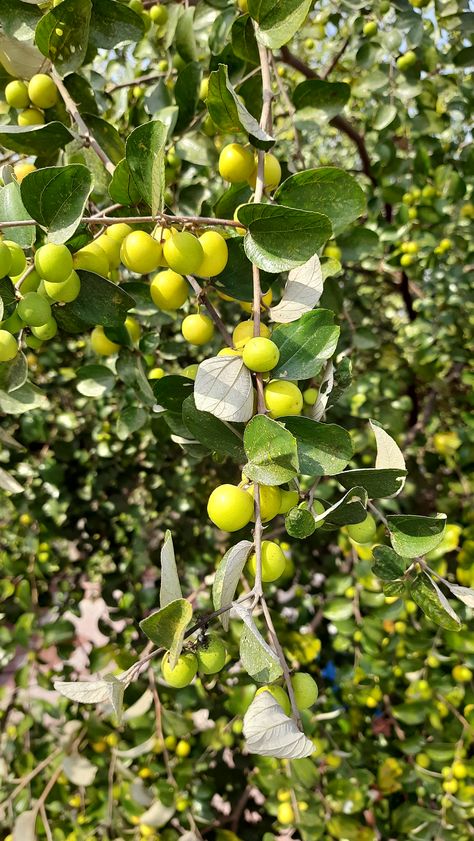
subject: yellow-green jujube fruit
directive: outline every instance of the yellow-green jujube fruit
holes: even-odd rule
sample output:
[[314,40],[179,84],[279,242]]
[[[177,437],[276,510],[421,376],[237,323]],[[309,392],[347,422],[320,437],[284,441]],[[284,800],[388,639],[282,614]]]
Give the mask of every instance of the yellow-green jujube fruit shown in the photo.
[[20,331],[25,325],[21,318],[19,317],[17,307],[8,318],[0,322],[0,328],[10,333],[14,334]]
[[9,273],[12,278],[20,275],[25,271],[27,263],[25,255],[20,245],[14,241],[8,240],[4,240],[4,244],[8,247],[11,257],[11,261]]
[[190,754],[191,750],[191,746],[189,742],[185,740],[179,740],[176,746],[175,753],[177,757],[182,758],[186,758]]
[[176,272],[171,269],[167,269],[156,274],[152,279],[150,286],[150,294],[155,305],[160,309],[164,311],[170,311],[178,309],[185,303],[188,297],[188,284],[182,275]]
[[121,260],[120,255],[120,242],[108,236],[104,233],[94,240],[95,244],[102,249],[108,259],[109,267],[112,269],[117,269],[120,265]]
[[231,183],[239,183],[247,181],[252,175],[255,165],[254,156],[250,150],[236,143],[225,145],[220,154],[218,167],[220,175],[225,180]]
[[35,125],[41,125],[45,123],[45,119],[44,114],[40,111],[34,108],[29,108],[19,113],[17,119],[18,125],[23,127]]
[[228,249],[226,241],[218,232],[210,230],[203,233],[198,240],[202,248],[203,254],[203,258],[196,273],[202,277],[213,277],[221,273],[227,264],[228,260]]
[[163,378],[165,376],[165,372],[163,368],[159,367],[153,367],[148,373],[147,378],[150,380],[154,380]]
[[278,363],[280,355],[277,345],[270,339],[260,336],[249,339],[245,345],[243,351],[243,360],[246,367],[255,372],[264,372],[272,370]]
[[61,283],[52,283],[47,281],[43,281],[45,290],[48,296],[53,300],[59,302],[68,303],[74,301],[79,295],[81,285],[79,277],[75,271],[73,270],[67,279]]
[[272,380],[265,387],[264,392],[265,404],[271,418],[277,418],[289,415],[300,415],[303,405],[303,397],[300,389],[294,383],[281,380]]
[[117,352],[121,346],[116,343],[111,341],[105,334],[102,326],[98,325],[92,330],[90,338],[92,349],[99,355],[109,356]]
[[13,169],[15,177],[18,183],[21,184],[24,178],[32,172],[37,170],[36,166],[32,163],[25,161],[21,161],[14,165]]
[[286,692],[280,685],[265,685],[256,690],[255,697],[256,697],[264,692],[271,694],[283,710],[283,711],[288,717],[291,713],[291,706],[290,701]]
[[183,688],[191,683],[197,672],[198,662],[196,656],[190,652],[184,652],[180,655],[174,668],[172,669],[169,662],[169,651],[164,656],[161,662],[161,669],[164,680],[174,688]]
[[182,324],[181,329],[183,337],[191,344],[199,346],[205,344],[211,340],[214,334],[214,326],[212,320],[207,316],[203,314],[192,314],[184,318]]
[[123,263],[129,270],[139,274],[147,274],[157,269],[160,263],[162,252],[162,246],[151,235],[143,231],[133,231],[125,237],[122,243],[120,255]]
[[218,351],[217,356],[242,356],[242,351],[240,350],[228,347],[225,347]]
[[199,365],[195,363],[184,368],[181,373],[183,377],[184,376],[190,379],[195,380],[197,373]]
[[141,333],[141,328],[139,323],[136,319],[129,315],[125,320],[124,325],[131,339],[135,343],[139,341]]
[[28,84],[28,93],[30,101],[38,108],[46,109],[54,106],[58,100],[58,89],[52,78],[45,74],[40,74],[33,75]]
[[314,705],[318,697],[318,686],[312,676],[306,673],[297,673],[291,678],[291,682],[297,707],[301,710],[305,710]]
[[207,76],[202,78],[200,85],[199,92],[199,98],[202,100],[206,100],[208,96],[209,88],[209,77]]
[[18,304],[17,310],[19,316],[26,325],[33,327],[39,327],[45,325],[51,317],[51,307],[46,299],[36,292],[29,292],[22,298]]
[[376,533],[376,524],[372,515],[369,512],[366,517],[362,522],[355,524],[351,524],[347,526],[347,532],[350,538],[356,542],[356,543],[365,544],[371,543],[375,537]]
[[[277,158],[271,153],[266,153],[264,160],[264,174],[263,172],[264,187],[269,190],[274,190],[279,185],[281,178],[281,167]],[[255,189],[258,172],[258,166],[256,162],[254,162],[254,168],[248,180],[250,185]]]
[[57,324],[54,318],[52,316],[46,323],[40,326],[31,328],[34,336],[43,341],[47,341],[51,339],[56,335],[57,331]]
[[304,403],[310,406],[314,405],[317,401],[319,393],[317,388],[310,387],[303,392]]
[[224,531],[231,532],[237,531],[245,527],[250,521],[252,517],[254,508],[252,497],[243,489],[231,484],[223,484],[214,489],[209,498],[207,508],[208,516],[217,527]]
[[73,257],[66,245],[49,243],[39,248],[36,252],[34,261],[36,270],[42,279],[51,283],[62,283],[69,278],[73,269]]
[[[312,505],[312,510],[315,516],[319,516],[325,512],[325,506],[318,500],[314,498]],[[325,521],[323,519],[316,523],[315,524],[315,530],[323,526]],[[306,502],[302,504],[306,507]]]
[[149,12],[151,20],[158,25],[163,26],[167,22],[168,18],[168,11],[166,7],[160,4],[156,4],[150,8]]
[[76,252],[73,256],[73,264],[75,269],[80,269],[98,274],[103,277],[107,277],[110,270],[110,265],[107,255],[103,249],[93,241]]
[[122,243],[125,237],[133,231],[132,227],[126,223],[115,223],[107,228],[105,235],[110,238],[116,242]]
[[15,358],[18,352],[18,345],[17,341],[11,333],[4,329],[0,329],[0,362],[8,362]]
[[277,820],[282,826],[286,826],[294,823],[295,819],[295,814],[292,806],[290,802],[279,803],[277,810]]
[[285,514],[297,505],[299,501],[299,495],[298,491],[294,490],[286,490],[280,489],[280,495],[281,495],[279,511],[276,513],[281,514]]
[[465,665],[459,664],[454,666],[452,670],[452,676],[455,681],[461,683],[467,683],[471,681],[473,674],[470,668]]
[[37,291],[38,288],[42,280],[38,272],[34,269],[27,274],[21,284],[21,290],[22,294],[32,291]]
[[198,239],[190,231],[172,231],[172,235],[164,242],[163,249],[163,255],[167,262],[168,266],[176,272],[183,275],[197,273],[201,264],[203,257],[203,252],[202,247]]
[[4,242],[0,241],[0,278],[7,276],[10,272],[11,267],[12,263],[12,255],[9,248]]
[[[279,512],[281,501],[281,490],[277,487],[271,486],[259,485],[259,489],[260,511],[262,522],[267,522],[274,518]],[[253,483],[247,490],[254,501],[255,487]]]
[[[271,582],[277,580],[282,574],[285,568],[286,560],[283,552],[278,544],[272,541],[264,540],[261,546],[262,574],[262,581],[267,582]],[[256,555],[254,552],[249,558],[248,563],[248,568],[255,577],[257,569],[257,562]]]
[[[266,308],[270,307],[273,297],[272,289],[270,288],[267,292],[262,295],[261,300],[261,311],[265,311]],[[239,301],[241,307],[246,313],[252,314],[253,310],[253,303],[243,301]]]
[[198,669],[201,673],[209,675],[219,672],[224,666],[226,658],[226,647],[220,638],[214,635],[210,635],[204,642],[197,650]]
[[[254,320],[249,320],[240,323],[235,328],[232,335],[232,338],[235,348],[243,348],[248,341],[254,337]],[[270,335],[270,331],[266,324],[260,324],[260,336],[268,339]]]
[[5,88],[5,99],[8,105],[17,109],[26,108],[29,104],[28,86],[23,80],[15,80],[8,83]]

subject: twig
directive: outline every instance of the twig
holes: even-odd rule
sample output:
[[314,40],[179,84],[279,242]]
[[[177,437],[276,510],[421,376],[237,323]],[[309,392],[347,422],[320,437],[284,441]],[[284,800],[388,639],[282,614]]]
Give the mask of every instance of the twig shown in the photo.
[[274,649],[279,659],[282,669],[291,705],[293,717],[300,730],[302,729],[302,725],[299,710],[297,706],[291,680],[290,671],[284,653],[275,630],[271,616],[265,598],[261,596],[260,603],[265,620]]
[[288,111],[288,115],[292,125],[294,133],[294,140],[295,152],[294,159],[299,160],[303,167],[305,167],[305,162],[301,146],[301,139],[299,130],[296,126],[295,121],[296,109],[292,101],[282,80],[278,74],[276,62],[272,53],[271,56],[271,62],[274,75],[280,94],[286,105]]
[[168,780],[172,785],[177,786],[171,767],[169,754],[164,739],[162,724],[161,703],[156,685],[154,673],[152,668],[149,668],[148,672],[149,680],[154,702],[155,710],[155,726],[157,737],[163,748],[163,757]]
[[109,94],[121,89],[122,89],[145,83],[151,82],[169,75],[169,70],[160,72],[156,72],[143,75],[129,81],[112,85],[105,89],[105,93]]
[[63,752],[63,748],[58,748],[52,753],[38,764],[29,774],[24,777],[14,790],[0,805],[3,806],[8,801],[13,801],[20,792],[42,771]]
[[223,338],[226,343],[229,347],[233,347],[233,343],[231,335],[228,332],[222,319],[214,306],[209,299],[207,291],[203,289],[195,278],[190,275],[186,275],[187,280],[197,295],[199,300],[202,302]]
[[325,81],[331,73],[335,68],[341,58],[345,52],[349,44],[350,40],[350,36],[348,36],[340,49],[336,54],[334,58],[325,72],[323,73],[322,77]]
[[102,162],[109,173],[113,174],[115,170],[115,166],[103,149],[93,136],[79,112],[77,105],[69,93],[57,71],[52,67],[51,73],[57,87],[67,110],[76,124],[82,137],[86,144],[91,147],[98,157]]
[[[187,216],[174,216],[167,214],[159,214],[155,216],[137,216],[115,217],[102,216],[98,215],[86,216],[82,217],[81,222],[85,224],[99,224],[105,226],[113,225],[117,223],[138,224],[158,224],[168,226],[179,224],[189,225],[195,227],[207,226],[222,227],[243,227],[243,223],[239,221],[209,217]],[[35,225],[38,223],[34,220],[12,221],[0,221],[0,228],[12,228]]]

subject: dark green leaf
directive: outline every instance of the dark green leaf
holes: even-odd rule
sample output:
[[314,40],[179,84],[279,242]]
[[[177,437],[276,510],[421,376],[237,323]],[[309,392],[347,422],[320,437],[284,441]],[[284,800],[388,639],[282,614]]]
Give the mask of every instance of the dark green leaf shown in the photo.
[[299,539],[304,539],[310,536],[317,529],[313,513],[304,507],[295,507],[288,512],[285,517],[285,527],[288,534],[292,537]]
[[45,409],[48,405],[46,396],[39,389],[26,381],[21,387],[10,393],[0,391],[0,410],[6,414],[19,415],[37,408]]
[[140,201],[140,194],[133,180],[127,161],[124,158],[116,167],[113,175],[108,187],[109,195],[113,201],[126,206],[137,205]]
[[305,417],[283,417],[279,419],[296,438],[300,472],[312,476],[334,475],[344,469],[352,457],[353,452],[352,441],[348,432],[338,425],[321,423]]
[[28,41],[32,39],[38,21],[41,17],[41,13],[37,7],[25,2],[19,2],[19,0],[0,0],[0,18],[5,34],[20,41]]
[[230,456],[234,460],[241,465],[245,461],[245,455],[241,435],[229,424],[225,423],[207,412],[198,411],[195,406],[193,394],[184,400],[182,405],[183,421],[193,436],[211,451]]
[[437,517],[429,517],[414,515],[391,515],[387,517],[392,546],[402,557],[413,558],[426,554],[436,548],[442,541],[446,526],[446,519],[445,515]]
[[28,364],[25,355],[20,351],[14,359],[8,362],[0,363],[0,390],[9,393],[11,393],[22,387],[26,381],[28,373]]
[[195,114],[199,99],[199,91],[201,79],[201,68],[199,62],[189,62],[178,75],[175,86],[175,96],[179,111],[175,130],[179,133],[188,126]]
[[294,322],[277,326],[272,334],[272,339],[278,346],[280,353],[280,358],[277,366],[272,372],[273,377],[285,379],[308,379],[319,373],[325,360],[329,359],[335,351],[339,336],[340,328],[334,325],[334,313],[329,310],[319,309],[314,311],[307,313]]
[[345,489],[361,486],[365,488],[370,499],[376,499],[390,497],[396,495],[400,490],[403,484],[407,474],[407,470],[386,468],[382,469],[358,469],[346,471],[335,476]]
[[[32,218],[25,208],[21,198],[20,185],[16,182],[11,182],[0,190],[0,220],[3,221],[27,220]],[[30,248],[35,240],[36,232],[34,224],[29,226],[11,228],[8,233],[8,238],[17,243],[23,248]]]
[[187,8],[182,11],[177,22],[175,36],[175,46],[178,53],[186,62],[190,62],[194,61],[198,58],[198,54],[194,32],[194,18],[195,8]]
[[[235,237],[227,240],[228,252],[228,262],[223,271],[212,280],[217,288],[229,295],[243,301],[252,301],[253,297],[252,265],[245,254],[243,237]],[[270,286],[276,279],[275,275],[265,272],[261,272],[260,279],[262,291],[266,292]]]
[[125,157],[125,145],[117,129],[110,123],[94,114],[83,113],[82,116],[91,133],[113,163],[117,164]]
[[271,148],[275,142],[273,137],[263,130],[256,119],[250,114],[246,107],[242,104],[228,78],[228,70],[226,65],[220,64],[217,70],[211,72],[209,79],[209,87],[207,101],[208,111],[214,123],[224,133],[238,133],[243,132],[247,133],[251,143],[258,148],[265,149]]
[[140,628],[156,646],[165,648],[170,651],[169,658],[171,669],[175,665],[181,651],[184,639],[184,633],[192,618],[193,611],[189,602],[184,599],[176,599],[140,622]]
[[289,42],[303,24],[310,9],[313,4],[312,0],[280,0],[276,2],[272,0],[249,0],[248,5],[249,12],[259,25],[259,37],[265,45],[271,49],[276,49]]
[[306,109],[308,108],[322,110],[331,117],[339,113],[348,101],[350,97],[351,90],[348,84],[341,82],[332,82],[316,79],[311,79],[300,83],[295,89],[293,95],[293,101],[297,110]]
[[119,326],[124,322],[128,310],[134,306],[134,299],[115,284],[96,274],[79,269],[78,274],[81,281],[81,289],[78,297],[72,302],[60,307],[55,307],[54,314],[60,324],[63,316],[71,316],[78,319],[86,325]]
[[110,49],[125,41],[130,41],[134,42],[140,40],[144,31],[144,24],[142,18],[125,4],[114,0],[92,0],[92,12],[90,26],[89,44],[97,48]]
[[153,382],[153,392],[157,403],[169,411],[181,413],[184,401],[193,393],[194,385],[193,380],[177,375],[169,375]]
[[219,55],[225,48],[228,41],[233,22],[238,13],[235,7],[231,6],[223,10],[223,12],[216,17],[213,23],[209,38],[209,48],[213,55]]
[[244,248],[248,258],[261,269],[271,272],[278,272],[291,269],[303,264],[312,257],[331,236],[332,227],[328,217],[320,213],[288,207],[259,203],[245,204],[238,212],[238,218],[248,229],[244,239]]
[[380,578],[385,581],[392,581],[403,577],[408,562],[389,547],[380,545],[375,547],[373,551],[374,563],[371,570]]
[[17,300],[15,290],[13,283],[9,277],[4,277],[0,279],[0,297],[3,303],[3,314],[2,319],[5,320],[14,312],[17,304]]
[[430,577],[423,572],[410,582],[410,596],[429,618],[438,625],[449,630],[459,630],[461,626],[461,621],[449,604],[446,598]]
[[117,421],[117,435],[119,439],[123,441],[144,426],[147,421],[148,417],[147,411],[140,407],[132,406],[127,406],[121,413]]
[[[250,541],[243,540],[239,542],[228,550],[218,564],[214,578],[212,590],[212,594],[214,609],[218,610],[222,607],[230,604],[233,600],[244,568],[253,545]],[[227,611],[219,615],[219,621],[227,632],[229,625],[229,612]]]
[[324,512],[324,515],[318,515],[317,520],[324,519],[326,523],[335,526],[342,526],[352,524],[360,523],[366,518],[367,514],[366,510],[368,497],[364,487],[355,487],[350,490],[336,503]]
[[161,121],[150,121],[134,130],[128,138],[126,145],[126,159],[136,186],[142,198],[150,206],[153,216],[163,209],[164,173],[164,151],[167,134],[166,128]]
[[63,74],[76,70],[82,65],[87,50],[91,12],[91,0],[62,0],[59,6],[53,8],[43,16],[36,27],[35,42],[40,51],[53,62],[56,68]]
[[280,485],[294,478],[299,470],[296,441],[292,434],[279,423],[263,415],[257,415],[248,422],[244,434],[244,446],[248,462],[244,468],[244,474],[254,481],[267,485]]
[[88,397],[101,397],[112,390],[115,384],[115,377],[113,372],[108,366],[91,364],[83,366],[77,371],[76,380],[76,387],[79,393]]
[[59,149],[63,148],[74,139],[70,131],[60,122],[54,121],[41,125],[21,127],[16,125],[0,125],[0,144],[6,148],[27,155],[52,155]]
[[259,64],[259,55],[257,42],[255,36],[252,20],[249,15],[241,15],[233,22],[231,33],[232,47],[234,54],[245,61],[255,65]]
[[335,236],[364,212],[366,204],[364,193],[354,178],[344,171],[335,167],[322,167],[317,169],[307,170],[291,176],[282,183],[275,193],[274,199],[281,204],[302,210],[313,211],[326,215],[332,224]]
[[152,407],[155,402],[154,396],[149,382],[146,377],[141,358],[138,354],[128,348],[125,347],[120,350],[116,368],[118,375],[123,382],[134,389],[139,399],[146,405]]
[[356,227],[348,230],[338,237],[337,244],[341,249],[343,262],[352,261],[357,261],[365,257],[370,256],[375,257],[380,256],[383,250],[376,232],[364,227]]
[[92,188],[92,180],[90,172],[86,167],[79,164],[70,164],[63,167],[49,167],[33,171],[24,178],[21,185],[21,197],[28,212],[48,233],[48,241],[55,243],[64,243],[73,235],[81,220],[87,200]]

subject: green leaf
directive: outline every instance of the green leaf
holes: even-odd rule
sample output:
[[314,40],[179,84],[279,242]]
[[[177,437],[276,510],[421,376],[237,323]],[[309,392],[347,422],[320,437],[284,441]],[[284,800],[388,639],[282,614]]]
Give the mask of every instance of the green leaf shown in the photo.
[[153,391],[156,401],[159,405],[172,412],[181,413],[184,402],[188,397],[192,396],[194,386],[194,382],[189,378],[177,375],[168,375],[157,381],[153,382]]
[[6,148],[27,155],[51,155],[63,148],[74,139],[70,131],[60,122],[54,121],[41,125],[21,127],[16,125],[0,125],[0,144]]
[[118,327],[123,324],[128,310],[135,305],[134,299],[126,293],[117,285],[94,273],[79,269],[78,274],[81,281],[81,289],[79,295],[73,302],[54,308],[54,315],[60,325],[69,330],[67,325],[76,321],[80,324],[92,326],[98,325],[114,327]]
[[303,315],[298,321],[287,324],[277,326],[272,333],[272,339],[278,346],[280,353],[278,365],[272,372],[272,377],[284,379],[306,379],[314,377],[321,370],[323,363],[333,355],[339,338],[340,328],[334,325],[334,314],[331,310],[319,309]]
[[109,122],[92,113],[83,113],[82,116],[90,132],[95,139],[106,153],[112,162],[117,165],[125,156],[125,145],[123,140],[117,129]]
[[[214,609],[218,610],[222,607],[230,604],[233,600],[244,568],[253,545],[250,541],[244,540],[238,543],[227,551],[219,563],[215,573],[212,590],[212,594]],[[229,625],[229,610],[220,615],[219,620],[227,632]]]
[[98,365],[93,364],[83,366],[77,371],[76,378],[76,387],[79,393],[85,396],[94,398],[103,396],[112,390],[115,384],[115,377],[113,371],[105,365]]
[[249,0],[248,5],[249,14],[259,23],[258,37],[261,42],[270,49],[276,49],[289,42],[303,24],[309,11],[313,4],[312,0],[280,0],[276,2],[272,0]]
[[[252,264],[246,256],[242,236],[227,240],[228,252],[228,261],[226,266],[220,274],[213,278],[213,282],[218,289],[239,300],[250,302],[253,298]],[[275,275],[265,272],[261,272],[260,279],[262,291],[266,292],[275,279]],[[228,218],[232,218],[233,212]]]
[[142,17],[131,9],[126,4],[113,0],[92,0],[92,12],[90,24],[89,43],[93,47],[105,49],[112,49],[118,44],[127,41],[135,42],[140,40],[144,31],[144,23]]
[[449,630],[459,630],[461,626],[461,621],[450,605],[447,599],[432,579],[426,573],[422,573],[411,581],[410,586],[410,595],[413,600],[423,611],[427,617],[440,626]]
[[[21,198],[20,186],[15,180],[0,189],[0,220],[5,221],[14,221],[31,220],[31,217],[25,208]],[[23,248],[27,248],[31,247],[35,240],[36,233],[34,224],[28,226],[11,228],[8,232],[8,238],[18,244]]]
[[395,718],[405,724],[412,725],[421,724],[425,719],[428,712],[426,702],[417,701],[419,702],[409,702],[392,707],[392,711]]
[[0,410],[6,414],[19,415],[37,408],[45,409],[48,405],[47,397],[38,389],[27,381],[21,387],[10,393],[0,391]]
[[139,354],[129,348],[123,347],[119,353],[116,366],[117,373],[123,382],[134,389],[137,395],[143,403],[148,406],[153,406],[155,402],[153,391],[147,378],[144,371],[142,360]]
[[0,295],[3,305],[3,312],[2,319],[5,320],[13,313],[16,307],[17,303],[16,293],[14,285],[10,277],[6,276],[0,279]]
[[307,210],[301,210],[290,207],[259,203],[253,203],[242,206],[237,213],[238,218],[248,229],[244,239],[244,249],[249,260],[261,269],[271,272],[278,272],[293,269],[307,262],[332,235],[332,226],[327,216]]
[[25,356],[23,352],[18,352],[14,359],[8,362],[0,363],[0,390],[9,393],[14,392],[23,386],[26,381],[28,373],[28,364]]
[[338,527],[350,524],[355,524],[363,521],[367,515],[366,509],[368,500],[367,493],[363,487],[355,487],[350,490],[337,502],[331,506],[322,514],[315,517],[316,522],[324,521],[329,524]]
[[206,102],[209,114],[216,126],[223,132],[231,134],[243,132],[247,134],[251,143],[259,149],[270,149],[276,140],[260,127],[259,123],[249,112],[239,99],[228,78],[228,66],[220,63],[218,69],[212,72],[209,77],[208,97]]
[[346,471],[337,475],[336,478],[344,488],[349,489],[357,486],[361,486],[365,488],[370,499],[388,498],[397,495],[403,486],[407,474],[407,470],[395,469],[358,469]]
[[386,103],[381,105],[377,110],[373,122],[373,128],[377,131],[381,131],[389,126],[393,121],[397,115],[397,107],[393,104]]
[[91,0],[62,0],[59,6],[53,8],[43,16],[36,27],[35,36],[35,43],[44,56],[50,59],[60,73],[64,74],[76,70],[82,65],[87,51],[91,10]]
[[119,440],[124,441],[134,433],[143,427],[146,423],[148,419],[148,414],[143,408],[135,406],[127,406],[121,413],[117,421],[116,429]]
[[387,517],[392,546],[398,554],[408,558],[415,558],[430,552],[442,541],[446,526],[446,516],[428,517],[416,515],[391,515]]
[[48,242],[60,244],[66,242],[73,234],[80,223],[86,203],[92,189],[92,180],[90,172],[85,166],[78,164],[70,164],[63,167],[49,167],[33,171],[24,178],[21,185],[21,197],[28,213],[48,232]]
[[41,17],[41,13],[38,8],[26,2],[19,2],[19,0],[0,0],[0,17],[5,34],[20,41],[31,41],[38,21]]
[[321,423],[305,417],[283,417],[279,419],[296,438],[300,473],[312,476],[334,475],[344,469],[352,457],[353,452],[352,441],[348,432],[338,425]]
[[290,510],[285,517],[285,527],[288,534],[292,537],[299,539],[304,539],[310,536],[316,529],[316,524],[314,516],[305,506],[299,507],[299,506]]
[[232,49],[235,55],[245,61],[255,65],[259,64],[259,54],[252,21],[250,15],[241,15],[233,22],[231,33]]
[[343,170],[335,167],[323,167],[315,169],[307,170],[291,176],[282,183],[275,193],[274,198],[278,203],[302,210],[313,211],[326,215],[332,223],[333,230],[335,237],[345,228],[365,211],[366,204],[365,195],[355,179]]
[[187,8],[182,11],[177,22],[175,36],[175,42],[176,50],[184,61],[189,62],[196,60],[198,57],[198,53],[194,31],[194,8]]
[[280,677],[283,673],[279,659],[273,650],[265,641],[257,627],[253,618],[251,609],[245,605],[234,601],[233,606],[234,611],[245,624],[240,639],[240,656],[244,670],[259,683],[271,683]]
[[218,356],[207,359],[199,365],[194,387],[194,396],[196,408],[200,411],[207,412],[224,421],[233,422],[246,422],[252,417],[254,397],[251,376],[241,357]]
[[0,468],[0,489],[6,492],[13,494],[25,492],[23,486],[18,483],[15,478],[11,476],[8,472]]
[[195,438],[212,452],[216,452],[229,457],[241,465],[245,459],[241,435],[229,425],[207,412],[197,411],[193,395],[189,395],[184,402],[182,407],[183,419],[186,426]]
[[134,130],[127,139],[126,148],[126,159],[136,186],[142,198],[150,206],[153,216],[163,210],[163,194],[165,185],[164,166],[164,158],[167,129],[161,121],[150,121]]
[[270,318],[274,321],[280,323],[289,323],[297,320],[307,312],[311,311],[318,303],[323,292],[324,284],[323,275],[319,258],[316,253],[304,264],[290,271],[280,302],[275,306],[270,308]]
[[382,247],[376,232],[367,228],[358,226],[349,229],[338,237],[337,244],[341,249],[343,262],[356,261],[368,256],[380,256],[382,252]]
[[185,631],[191,620],[193,613],[191,604],[185,599],[180,598],[169,603],[164,607],[151,614],[139,623],[142,630],[157,647],[163,647],[169,651],[169,661],[171,668],[175,666],[183,646]]
[[303,109],[315,109],[322,110],[331,117],[339,113],[348,101],[351,93],[350,85],[342,82],[330,82],[325,80],[311,79],[298,84],[293,93],[293,101],[296,108],[299,111]]
[[390,581],[402,578],[405,572],[408,562],[389,547],[380,545],[375,547],[373,551],[374,563],[372,567],[372,572],[384,581]]
[[178,117],[176,124],[176,130],[179,134],[186,128],[194,117],[199,100],[199,91],[202,74],[199,62],[190,62],[179,73],[175,85],[174,91],[177,104],[179,108]]
[[294,478],[299,471],[297,444],[294,436],[279,423],[264,415],[257,415],[250,420],[245,429],[244,436],[244,446],[248,461],[243,470],[246,476],[256,482],[267,485],[280,485]]
[[165,538],[161,550],[161,554],[160,558],[161,562],[160,595],[160,607],[163,608],[168,604],[176,600],[182,599],[182,592],[176,565],[173,542],[171,533],[168,529],[165,534]]
[[132,177],[127,161],[123,159],[116,166],[111,180],[108,187],[109,195],[113,201],[126,206],[137,205],[140,201],[140,193]]

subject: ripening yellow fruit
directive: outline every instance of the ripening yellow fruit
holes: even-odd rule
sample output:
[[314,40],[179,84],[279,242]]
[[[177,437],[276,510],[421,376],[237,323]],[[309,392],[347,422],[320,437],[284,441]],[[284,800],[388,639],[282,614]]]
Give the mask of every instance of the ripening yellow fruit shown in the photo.
[[121,246],[120,257],[125,266],[131,271],[141,274],[147,274],[157,269],[159,265],[162,254],[162,246],[151,235],[143,231],[133,231],[124,238]]
[[161,271],[153,277],[150,287],[150,294],[155,305],[160,309],[164,311],[170,311],[178,309],[184,304],[188,297],[188,284],[181,274],[179,274],[171,269]]
[[237,349],[226,347],[225,347],[218,351],[217,356],[242,356],[242,351]]
[[285,825],[289,825],[294,823],[295,817],[294,811],[291,803],[285,802],[279,804],[277,811],[277,819],[280,824]]
[[198,240],[201,245],[203,253],[203,258],[196,273],[202,277],[213,277],[221,273],[227,264],[228,258],[228,250],[226,241],[222,235],[215,231],[210,230],[203,233]]
[[[261,311],[265,311],[266,308],[270,307],[273,299],[272,289],[271,288],[261,297]],[[253,309],[253,304],[250,302],[241,301],[240,304],[242,310],[252,315]]]
[[[279,511],[281,503],[281,492],[278,487],[259,485],[259,489],[260,511],[262,522],[267,522],[275,517]],[[247,491],[254,501],[255,485],[251,484]],[[252,520],[255,518],[252,515]]]
[[[277,158],[271,153],[266,153],[264,160],[264,187],[269,190],[274,190],[279,185],[281,178],[281,167]],[[249,185],[255,188],[257,179],[258,169],[257,163],[255,163],[254,169],[249,178],[248,179]]]
[[80,269],[98,274],[105,278],[108,274],[110,269],[110,265],[105,251],[98,245],[94,242],[90,242],[85,246],[77,251],[73,256],[74,269]]
[[193,274],[198,272],[203,259],[203,250],[200,242],[191,232],[187,231],[178,232],[172,229],[171,236],[164,242],[163,249],[163,254],[170,268],[182,275]]
[[299,501],[299,495],[298,491],[294,490],[286,490],[280,489],[281,499],[280,506],[277,514],[285,514],[297,505]]
[[17,355],[18,349],[17,341],[12,334],[5,330],[0,329],[0,362],[4,362],[11,361]]
[[310,387],[303,392],[304,403],[310,406],[315,404],[319,394],[318,389]]
[[471,681],[472,677],[472,671],[468,667],[464,665],[459,664],[453,667],[452,672],[453,679],[457,682],[462,683],[467,683]]
[[175,753],[179,758],[185,758],[190,755],[191,750],[191,746],[189,742],[185,740],[179,740],[176,746]]
[[141,334],[141,328],[139,323],[134,317],[128,316],[125,321],[124,325],[133,343],[134,342],[138,342]]
[[271,418],[276,418],[288,415],[300,415],[303,405],[303,397],[300,389],[292,382],[280,380],[271,380],[265,388],[264,391],[265,404]]
[[115,241],[121,244],[125,237],[133,230],[131,226],[125,223],[115,223],[107,228],[105,235]]
[[52,283],[45,280],[43,282],[45,291],[50,298],[55,301],[64,303],[73,301],[78,297],[80,290],[80,279],[76,272],[73,270],[67,279],[61,283]]
[[32,163],[26,162],[20,162],[14,165],[13,169],[16,179],[20,184],[27,175],[36,170],[36,166]]
[[107,258],[110,269],[117,269],[120,265],[120,243],[104,233],[94,240],[95,245],[101,248]]
[[6,102],[10,106],[18,109],[22,108],[26,108],[29,104],[28,88],[25,82],[21,80],[15,80],[10,82],[6,85],[4,94]]
[[149,380],[161,379],[165,376],[165,372],[163,368],[159,367],[155,367],[149,370],[148,375],[147,375]]
[[253,371],[262,373],[273,369],[278,363],[280,355],[277,345],[269,339],[261,336],[257,336],[248,340],[243,349],[243,360],[246,367]]
[[101,325],[98,325],[92,330],[90,340],[92,349],[99,355],[109,356],[115,353],[119,350],[120,346],[107,338]]
[[28,92],[29,98],[33,104],[39,108],[45,109],[53,107],[56,103],[58,99],[58,90],[55,83],[48,75],[39,73],[33,76],[28,83]]
[[270,693],[282,708],[285,715],[289,716],[291,712],[291,705],[286,691],[280,685],[269,684],[271,685],[265,685],[256,690],[255,697],[256,697],[264,692]]
[[29,108],[19,113],[17,119],[18,125],[23,127],[28,126],[37,125],[41,125],[45,123],[45,118],[42,112],[34,108]]
[[220,154],[219,161],[219,173],[223,179],[232,183],[240,183],[248,180],[252,175],[255,165],[254,156],[250,150],[236,143],[225,145]]
[[[248,320],[237,325],[232,334],[232,338],[235,348],[243,348],[248,341],[254,337],[254,320]],[[260,324],[260,335],[268,339],[270,335],[270,329],[264,324]]]
[[[279,545],[273,541],[263,540],[261,547],[262,573],[262,581],[267,582],[271,582],[277,580],[282,574],[285,568],[286,560],[284,555]],[[249,557],[248,564],[248,568],[252,575],[256,576],[257,566],[256,554],[254,553]]]
[[230,484],[224,484],[217,487],[211,494],[209,498],[207,508],[208,516],[216,526],[224,531],[233,532],[239,530],[247,525],[250,521],[252,517],[254,508],[253,500],[249,493],[243,489]]
[[214,334],[214,326],[212,321],[208,316],[199,313],[186,316],[182,323],[181,329],[183,337],[191,344],[199,346],[205,344],[211,340]]

